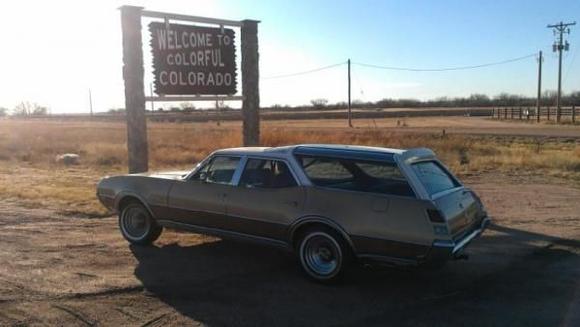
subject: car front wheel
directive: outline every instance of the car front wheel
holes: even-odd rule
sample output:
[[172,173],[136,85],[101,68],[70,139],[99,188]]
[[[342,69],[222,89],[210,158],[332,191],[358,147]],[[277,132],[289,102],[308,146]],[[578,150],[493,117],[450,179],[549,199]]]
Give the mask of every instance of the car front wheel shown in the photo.
[[162,231],[162,227],[157,224],[148,211],[141,203],[133,202],[125,206],[124,206],[119,215],[119,226],[123,237],[133,244],[146,245],[153,243],[160,235]]
[[309,277],[318,282],[327,283],[337,282],[341,277],[348,261],[349,256],[347,247],[343,245],[342,239],[333,232],[322,229],[314,229],[306,232],[301,240],[299,244],[299,258],[302,267]]

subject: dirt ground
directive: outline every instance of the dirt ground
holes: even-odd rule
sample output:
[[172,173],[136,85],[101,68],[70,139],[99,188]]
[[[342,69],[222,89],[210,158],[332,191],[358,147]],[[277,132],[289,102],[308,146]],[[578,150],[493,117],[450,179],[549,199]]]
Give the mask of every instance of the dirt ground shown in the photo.
[[47,209],[26,209],[18,203],[0,199],[0,325],[133,326],[199,325],[268,326],[279,325],[298,326],[349,325],[439,326],[580,326],[580,190],[562,181],[549,181],[536,178],[488,174],[466,178],[467,183],[480,193],[495,221],[490,230],[470,248],[470,260],[452,262],[440,270],[403,270],[375,267],[352,268],[343,284],[336,286],[322,286],[306,280],[291,257],[277,250],[197,235],[165,231],[155,245],[150,247],[132,247],[119,235],[116,218],[92,219],[59,215]]
[[[354,128],[387,128],[391,131],[402,132],[429,133],[442,133],[442,129],[447,133],[479,135],[498,135],[521,136],[548,137],[571,138],[580,138],[580,125],[558,125],[545,122],[538,124],[534,121],[504,120],[493,119],[486,117],[446,117],[411,117],[364,119],[353,119]],[[310,128],[314,127],[324,129],[348,128],[344,119],[311,119],[304,120],[265,121],[263,125],[290,128]],[[236,122],[227,122],[232,125]]]

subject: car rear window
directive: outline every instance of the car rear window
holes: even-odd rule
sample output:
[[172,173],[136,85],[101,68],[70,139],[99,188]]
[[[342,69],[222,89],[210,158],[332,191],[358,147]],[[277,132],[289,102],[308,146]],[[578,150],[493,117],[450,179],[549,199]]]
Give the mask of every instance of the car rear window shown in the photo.
[[346,159],[312,156],[303,156],[299,155],[297,158],[306,174],[314,185],[337,189],[362,192],[377,193],[404,196],[414,196],[414,193],[405,178],[401,173],[395,163]]
[[416,163],[411,166],[415,173],[430,195],[431,195],[450,189],[460,186],[459,183],[442,167],[437,162],[431,161],[423,162]]

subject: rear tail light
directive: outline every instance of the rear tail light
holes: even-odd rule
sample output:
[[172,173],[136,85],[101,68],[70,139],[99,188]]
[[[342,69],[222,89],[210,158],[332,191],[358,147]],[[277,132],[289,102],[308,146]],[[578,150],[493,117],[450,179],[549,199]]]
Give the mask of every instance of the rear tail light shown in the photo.
[[439,211],[434,209],[427,209],[427,213],[430,221],[436,223],[444,223],[445,221],[443,217]]

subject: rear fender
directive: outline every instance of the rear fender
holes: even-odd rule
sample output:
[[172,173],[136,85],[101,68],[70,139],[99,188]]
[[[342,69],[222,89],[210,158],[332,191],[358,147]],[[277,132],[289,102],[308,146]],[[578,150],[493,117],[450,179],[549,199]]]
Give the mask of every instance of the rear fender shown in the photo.
[[344,229],[338,224],[332,220],[326,217],[320,216],[305,216],[298,219],[292,223],[288,230],[288,239],[293,246],[293,238],[297,235],[294,234],[302,227],[309,224],[321,224],[326,226],[334,230],[340,234],[349,245],[356,254],[355,248],[351,239]]

